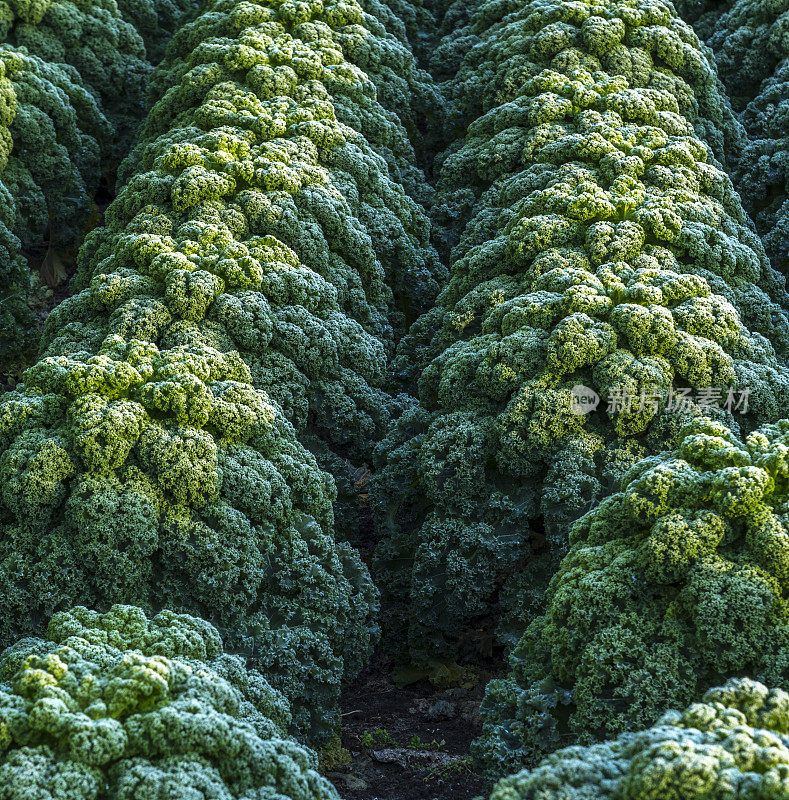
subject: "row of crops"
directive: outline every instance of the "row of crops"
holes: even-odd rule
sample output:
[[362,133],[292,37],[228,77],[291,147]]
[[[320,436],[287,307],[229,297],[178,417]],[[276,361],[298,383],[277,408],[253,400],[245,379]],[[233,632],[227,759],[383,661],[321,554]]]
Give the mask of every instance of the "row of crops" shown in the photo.
[[[377,648],[421,678],[473,673],[492,639],[506,666],[487,686],[473,758],[497,800],[777,800],[789,796],[789,231],[789,3],[777,0],[712,3],[657,0],[254,0],[59,0],[0,4],[0,373],[0,604],[0,800],[338,800],[323,774],[341,758],[339,697]],[[42,281],[65,252],[75,254],[65,298],[47,307]]]

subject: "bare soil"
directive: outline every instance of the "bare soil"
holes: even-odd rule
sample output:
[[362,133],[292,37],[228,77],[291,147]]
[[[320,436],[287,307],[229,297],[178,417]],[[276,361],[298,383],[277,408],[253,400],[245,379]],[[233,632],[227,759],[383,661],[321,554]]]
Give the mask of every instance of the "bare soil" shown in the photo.
[[399,689],[391,678],[391,664],[379,654],[344,694],[342,700],[343,746],[351,753],[351,761],[328,775],[344,800],[470,800],[484,794],[484,783],[473,770],[469,753],[470,744],[480,731],[479,705],[484,689],[484,681],[470,689],[459,688],[438,690],[425,680]]

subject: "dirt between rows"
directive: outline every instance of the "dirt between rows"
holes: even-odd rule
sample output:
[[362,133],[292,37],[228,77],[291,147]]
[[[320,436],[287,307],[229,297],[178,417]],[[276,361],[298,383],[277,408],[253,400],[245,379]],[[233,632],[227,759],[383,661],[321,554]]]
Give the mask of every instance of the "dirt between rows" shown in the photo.
[[392,677],[391,665],[379,654],[344,694],[341,702],[343,731],[342,742],[351,755],[350,762],[327,775],[345,800],[468,800],[487,795],[484,782],[473,770],[469,753],[470,744],[480,731],[479,705],[484,691],[483,681],[470,689],[458,688],[438,690],[425,680],[399,689]]

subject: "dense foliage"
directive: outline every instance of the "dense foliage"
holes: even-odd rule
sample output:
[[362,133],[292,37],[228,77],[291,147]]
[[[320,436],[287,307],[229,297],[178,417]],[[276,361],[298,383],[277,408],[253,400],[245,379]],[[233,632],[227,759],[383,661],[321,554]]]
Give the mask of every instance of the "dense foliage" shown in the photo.
[[107,225],[89,235],[81,251],[77,293],[48,317],[41,360],[27,372],[23,386],[0,399],[4,602],[16,610],[4,618],[4,641],[32,629],[52,610],[75,600],[94,607],[124,601],[150,608],[173,607],[203,614],[293,692],[296,724],[318,735],[327,731],[322,712],[334,702],[341,678],[351,676],[364,661],[375,631],[369,619],[376,595],[363,566],[349,546],[335,544],[332,534],[333,484],[295,437],[297,432],[320,452],[318,435],[363,454],[387,419],[381,383],[392,329],[426,288],[432,258],[423,213],[388,176],[386,164],[359,132],[336,119],[332,97],[359,97],[375,110],[375,94],[364,73],[342,57],[359,40],[363,11],[349,4],[314,9],[314,19],[293,19],[289,5],[219,3],[179,30],[160,72],[169,87],[150,111],[139,143],[121,172],[122,190],[107,212]]
[[[507,3],[481,3],[468,24],[478,37],[449,85],[464,115],[477,114],[462,142],[443,161],[435,210],[439,220],[454,220],[461,237],[453,249],[451,276],[433,308],[415,323],[402,343],[392,369],[409,385],[416,385],[419,403],[407,402],[380,450],[377,510],[381,540],[376,557],[376,575],[384,596],[384,627],[394,644],[416,660],[453,658],[459,637],[483,614],[514,564],[517,572],[502,598],[511,606],[543,584],[565,549],[569,523],[611,491],[633,462],[672,445],[685,417],[708,411],[690,402],[682,413],[671,412],[666,399],[682,389],[750,390],[750,412],[736,420],[747,427],[785,416],[789,374],[784,361],[789,343],[783,278],[772,270],[728,177],[711,158],[727,146],[725,107],[711,69],[692,30],[673,16],[670,6],[648,0],[604,5],[556,0],[530,0],[510,13]],[[594,413],[577,414],[571,404],[575,385],[588,387],[604,400]],[[546,541],[549,565],[519,569]]]
[[701,419],[688,427],[677,450],[642,460],[625,475],[621,491],[604,500],[571,528],[570,550],[548,588],[546,613],[533,621],[511,656],[508,677],[489,683],[484,708],[484,731],[476,754],[496,773],[502,762],[514,767],[529,765],[537,755],[571,739],[608,736],[653,723],[667,707],[683,707],[723,675],[752,675],[778,686],[789,673],[789,527],[786,517],[789,498],[789,420],[766,426],[740,441],[719,423]]
[[[433,302],[443,270],[429,241],[429,224],[423,210],[402,190],[427,184],[415,164],[414,150],[399,119],[376,99],[375,85],[357,65],[405,58],[402,45],[357,5],[317,7],[303,19],[293,18],[289,3],[241,7],[221,2],[181,29],[154,81],[154,93],[161,95],[145,123],[140,142],[120,172],[126,184],[112,210],[112,225],[117,230],[172,185],[176,212],[197,220],[203,203],[208,225],[228,210],[222,234],[246,243],[229,257],[241,260],[263,235],[276,237],[275,253],[256,257],[273,264],[262,274],[233,275],[229,260],[216,265],[215,253],[192,256],[195,270],[215,272],[223,286],[209,287],[202,308],[184,312],[176,341],[197,340],[221,351],[236,349],[250,368],[254,385],[277,401],[305,444],[343,484],[339,507],[344,527],[353,503],[346,461],[335,456],[337,451],[355,461],[366,457],[389,423],[383,386],[387,353],[408,322]],[[187,227],[176,248],[189,258],[194,234]]]
[[739,158],[732,178],[763,240],[766,250],[776,268],[785,274],[789,269],[789,230],[786,219],[789,208],[789,124],[787,120],[787,81],[789,77],[789,40],[786,33],[789,25],[789,4],[784,0],[736,0],[727,11],[719,9],[712,24],[706,22],[701,25],[700,33],[707,36],[720,76],[748,134],[747,145]]
[[100,797],[121,800],[210,797],[225,800],[336,800],[337,795],[328,782],[317,774],[315,755],[288,738],[286,731],[289,719],[288,702],[258,673],[246,669],[241,658],[223,653],[219,632],[198,618],[163,612],[149,620],[139,608],[117,605],[103,615],[80,607],[54,615],[44,639],[26,638],[0,655],[0,794],[9,800],[95,800]]
[[558,71],[584,68],[593,72],[601,67],[607,74],[626,77],[629,89],[651,89],[671,92],[675,101],[668,109],[659,104],[658,110],[675,110],[692,124],[695,134],[707,143],[720,163],[730,163],[744,143],[744,134],[695,34],[679,17],[668,0],[641,3],[582,0],[531,2],[507,0],[500,2],[483,1],[466,4],[467,18],[459,18],[455,6],[450,7],[453,23],[431,59],[435,69],[448,76],[443,92],[453,106],[456,131],[462,138],[465,125],[497,107],[505,105],[496,115],[499,119],[510,111],[508,104],[519,96],[522,83],[549,66]]
[[[128,152],[145,110],[145,100],[151,65],[142,37],[112,0],[97,3],[56,0],[32,3],[12,1],[3,4],[0,16],[2,115],[0,119],[0,183],[3,187],[3,215],[0,226],[0,356],[3,360],[27,354],[39,333],[29,305],[36,286],[27,254],[33,247],[47,245],[52,253],[79,244],[100,178],[109,175],[110,168]],[[173,24],[187,14],[188,6],[178,7],[165,0],[152,0],[144,14],[145,3],[129,5],[135,19],[161,15]],[[164,28],[157,39],[162,47],[168,40]]]
[[[786,791],[789,630],[789,322],[786,154],[789,82],[785,0],[268,0],[0,0],[0,380],[0,522],[0,729],[0,798],[11,800],[338,800],[315,770],[340,756],[339,692],[365,665],[382,631],[401,677],[466,678],[507,648],[510,669],[487,686],[475,764],[499,782],[492,800],[771,799]],[[74,280],[50,310],[33,272],[77,251]]]
[[682,20],[692,25],[702,41],[706,42],[708,38],[718,21],[734,4],[734,0],[672,0],[673,4],[678,15]]
[[669,711],[652,727],[640,732],[623,734],[615,740],[587,747],[568,747],[549,756],[537,768],[500,780],[489,800],[664,800],[721,800],[728,798],[776,799],[786,796],[789,755],[789,693],[749,680],[733,679],[721,687],[709,689],[700,702],[689,705],[683,712]]
[[132,25],[143,41],[148,59],[153,64],[158,64],[163,58],[172,35],[183,23],[196,15],[200,7],[198,0],[116,0],[122,18]]
[[7,358],[30,345],[32,314],[27,302],[34,283],[22,249],[47,239],[54,246],[75,241],[90,209],[91,197],[98,183],[102,148],[108,140],[111,128],[95,99],[74,72],[61,65],[52,65],[23,50],[0,44],[0,356]]
[[50,64],[69,65],[71,74],[76,73],[95,98],[114,127],[114,136],[104,146],[112,145],[115,155],[124,155],[132,143],[131,137],[144,112],[145,85],[151,69],[142,39],[133,26],[123,18],[114,0],[97,3],[78,3],[68,0],[34,3],[11,1],[0,25],[0,37],[5,42],[27,50]]

